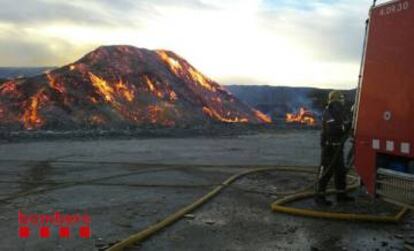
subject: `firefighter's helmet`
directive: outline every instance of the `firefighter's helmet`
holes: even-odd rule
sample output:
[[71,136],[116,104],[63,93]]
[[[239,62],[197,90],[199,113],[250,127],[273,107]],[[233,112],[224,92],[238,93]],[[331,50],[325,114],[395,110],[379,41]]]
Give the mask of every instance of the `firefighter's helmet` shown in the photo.
[[330,103],[336,101],[337,101],[343,104],[345,103],[345,98],[344,94],[340,91],[338,91],[334,90],[336,91],[331,91],[329,94],[328,103]]

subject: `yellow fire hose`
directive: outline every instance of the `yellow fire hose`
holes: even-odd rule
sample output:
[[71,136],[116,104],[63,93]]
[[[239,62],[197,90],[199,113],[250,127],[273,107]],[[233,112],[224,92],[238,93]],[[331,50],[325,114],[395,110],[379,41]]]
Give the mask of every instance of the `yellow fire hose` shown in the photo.
[[[273,211],[278,212],[290,214],[300,216],[319,218],[340,220],[357,221],[384,222],[382,223],[396,223],[400,221],[402,217],[408,210],[408,208],[402,208],[397,215],[389,216],[381,216],[365,214],[357,214],[345,213],[329,212],[307,209],[298,208],[283,206],[285,204],[314,196],[316,194],[313,192],[303,192],[287,196],[274,202],[271,206]],[[346,190],[353,190],[357,188],[359,184],[355,185]],[[326,194],[331,194],[335,193],[335,190],[328,190]]]
[[[185,215],[196,209],[214,197],[224,189],[238,179],[250,174],[259,172],[272,171],[297,172],[306,173],[314,173],[316,172],[309,167],[269,167],[252,169],[233,175],[208,193],[187,206],[177,211],[158,223],[154,224],[139,232],[130,236],[107,249],[107,251],[119,251],[137,244],[141,242],[168,226],[174,223],[180,219]],[[315,192],[301,192],[292,194],[275,201],[271,206],[273,211],[278,212],[301,216],[322,218],[331,219],[355,221],[364,221],[390,223],[397,223],[408,210],[407,208],[402,208],[399,213],[393,216],[380,216],[364,214],[353,214],[329,212],[304,209],[283,206],[284,204],[314,196]],[[353,184],[347,190],[352,190],[357,188],[359,184]],[[329,190],[328,193],[336,193],[333,190]]]

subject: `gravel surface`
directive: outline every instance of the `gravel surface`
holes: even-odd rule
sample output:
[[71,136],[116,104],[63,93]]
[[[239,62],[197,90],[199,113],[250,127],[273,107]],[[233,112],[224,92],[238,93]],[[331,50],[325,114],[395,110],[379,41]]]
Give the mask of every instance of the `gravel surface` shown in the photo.
[[[0,250],[99,250],[160,220],[193,201],[233,174],[256,166],[287,165],[299,165],[316,166],[319,161],[318,131],[314,130],[286,130],[278,132],[239,136],[217,137],[136,139],[114,140],[109,139],[85,141],[62,140],[0,144]],[[309,219],[274,213],[270,209],[270,204],[278,198],[277,192],[297,190],[314,182],[314,175],[282,172],[267,172],[245,176],[208,203],[173,225],[131,250],[403,250],[404,243],[414,242],[414,218],[412,214],[407,215],[401,224],[378,224]],[[28,239],[19,239],[17,232],[18,226],[17,213],[19,209],[26,213],[48,214],[57,211],[68,214],[85,213],[91,216],[92,237],[86,240],[74,235],[67,239],[58,238],[57,229],[53,228],[51,237],[46,239],[38,238],[36,228]],[[332,210],[376,213],[381,214],[393,213],[399,209],[370,198],[361,190],[354,194],[357,198],[356,205],[335,206]],[[294,204],[299,207],[316,207],[311,199]]]

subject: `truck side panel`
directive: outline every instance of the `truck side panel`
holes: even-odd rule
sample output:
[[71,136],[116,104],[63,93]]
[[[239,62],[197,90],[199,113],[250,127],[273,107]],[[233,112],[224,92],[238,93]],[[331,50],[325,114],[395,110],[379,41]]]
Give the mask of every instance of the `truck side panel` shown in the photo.
[[398,0],[372,8],[371,12],[367,45],[365,53],[365,59],[355,134],[356,154],[356,169],[370,193],[375,193],[376,162],[376,153],[382,153],[410,157],[414,157],[414,32],[414,0]]

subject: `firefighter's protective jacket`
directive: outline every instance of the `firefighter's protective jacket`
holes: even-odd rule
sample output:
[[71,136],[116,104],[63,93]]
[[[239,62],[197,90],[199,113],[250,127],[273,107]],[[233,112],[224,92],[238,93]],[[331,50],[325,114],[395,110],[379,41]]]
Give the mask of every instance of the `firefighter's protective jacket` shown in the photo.
[[344,107],[340,102],[334,101],[329,104],[325,109],[323,113],[322,123],[323,129],[322,127],[321,140],[321,146],[332,145],[338,145],[342,144],[351,124],[347,114]]

